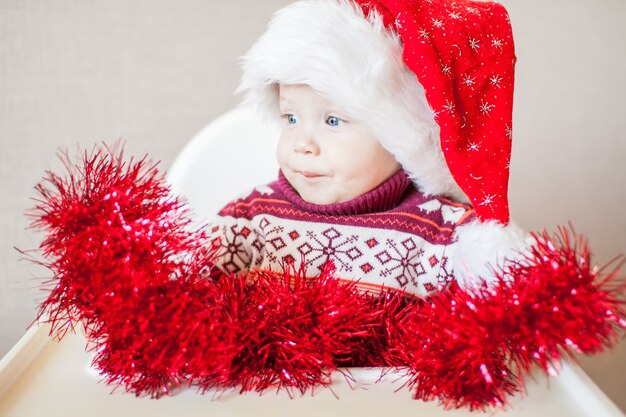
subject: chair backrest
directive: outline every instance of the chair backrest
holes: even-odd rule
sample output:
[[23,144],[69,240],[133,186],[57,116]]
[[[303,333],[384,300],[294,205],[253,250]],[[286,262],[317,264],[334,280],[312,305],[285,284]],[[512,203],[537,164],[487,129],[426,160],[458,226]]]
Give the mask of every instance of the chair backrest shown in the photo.
[[188,200],[196,222],[203,223],[211,220],[218,210],[231,200],[258,185],[272,181],[277,177],[278,169],[275,154],[276,146],[280,132],[278,126],[269,126],[252,110],[240,107],[226,113],[213,121],[197,134],[181,151],[168,171],[167,179],[175,193],[184,197]]

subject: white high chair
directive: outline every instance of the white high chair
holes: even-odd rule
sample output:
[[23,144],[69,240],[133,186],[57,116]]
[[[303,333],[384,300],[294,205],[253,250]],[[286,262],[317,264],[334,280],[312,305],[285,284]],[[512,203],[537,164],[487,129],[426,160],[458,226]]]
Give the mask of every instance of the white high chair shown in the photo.
[[[434,402],[425,403],[413,400],[397,374],[389,373],[380,380],[380,369],[351,368],[356,382],[349,383],[338,373],[334,374],[332,387],[317,389],[315,395],[307,394],[291,399],[286,392],[275,393],[269,390],[262,395],[254,393],[239,394],[232,392],[217,396],[211,392],[201,395],[192,389],[181,389],[172,396],[154,400],[123,394],[123,387],[111,396],[112,387],[103,385],[90,366],[91,354],[84,351],[85,339],[81,334],[67,335],[60,344],[48,338],[49,326],[43,325],[31,329],[0,362],[0,417],[143,416],[229,416],[233,417],[328,416],[470,416],[479,415],[466,410],[446,411]],[[226,202],[255,185],[265,183],[275,178],[277,173],[274,151],[278,131],[264,126],[254,114],[244,109],[237,109],[222,116],[199,133],[183,150],[174,163],[167,177],[174,191],[186,197],[200,222],[210,219]],[[527,379],[526,395],[513,398],[506,417],[570,416],[575,417],[612,417],[625,416],[576,365],[563,364],[559,377],[549,379],[538,372]]]
[[241,107],[226,113],[204,128],[185,146],[168,171],[167,178],[174,192],[185,197],[194,213],[196,221],[202,223],[210,220],[217,211],[236,196],[250,190],[255,186],[277,179],[278,165],[275,154],[276,146],[280,132],[277,126],[270,126],[264,123],[257,114],[245,107]]

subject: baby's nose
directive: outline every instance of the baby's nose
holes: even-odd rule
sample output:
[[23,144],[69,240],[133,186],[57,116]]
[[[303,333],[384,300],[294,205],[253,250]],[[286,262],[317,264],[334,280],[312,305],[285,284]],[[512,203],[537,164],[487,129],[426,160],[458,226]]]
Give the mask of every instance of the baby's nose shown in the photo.
[[294,151],[298,153],[318,155],[320,150],[319,145],[314,135],[309,132],[305,133],[304,132],[300,135],[299,135],[294,144]]

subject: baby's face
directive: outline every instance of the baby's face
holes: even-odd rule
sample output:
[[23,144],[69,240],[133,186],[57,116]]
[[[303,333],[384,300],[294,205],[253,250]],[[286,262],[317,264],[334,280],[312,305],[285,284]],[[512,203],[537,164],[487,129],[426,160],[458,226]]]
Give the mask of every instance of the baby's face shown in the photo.
[[363,122],[349,117],[310,87],[306,85],[279,85],[280,108],[282,119],[282,131],[277,150],[278,162],[286,178],[303,199],[308,202],[321,205],[348,201],[371,190],[395,174],[400,168],[394,157],[381,146],[370,130]]

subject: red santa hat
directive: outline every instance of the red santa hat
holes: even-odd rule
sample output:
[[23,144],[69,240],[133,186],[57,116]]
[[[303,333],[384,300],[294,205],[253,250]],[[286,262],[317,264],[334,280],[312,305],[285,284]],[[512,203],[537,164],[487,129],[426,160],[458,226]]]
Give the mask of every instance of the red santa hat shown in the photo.
[[506,9],[497,3],[465,0],[301,0],[275,12],[267,30],[242,60],[243,74],[239,90],[246,92],[246,100],[272,119],[279,119],[277,84],[307,84],[339,106],[351,116],[366,122],[382,144],[397,160],[419,188],[426,194],[443,195],[472,202],[478,221],[458,230],[459,239],[457,272],[466,271],[468,276],[489,275],[483,266],[496,264],[514,248],[521,246],[522,232],[510,224],[507,191],[511,148],[512,110],[515,55],[511,28]]

